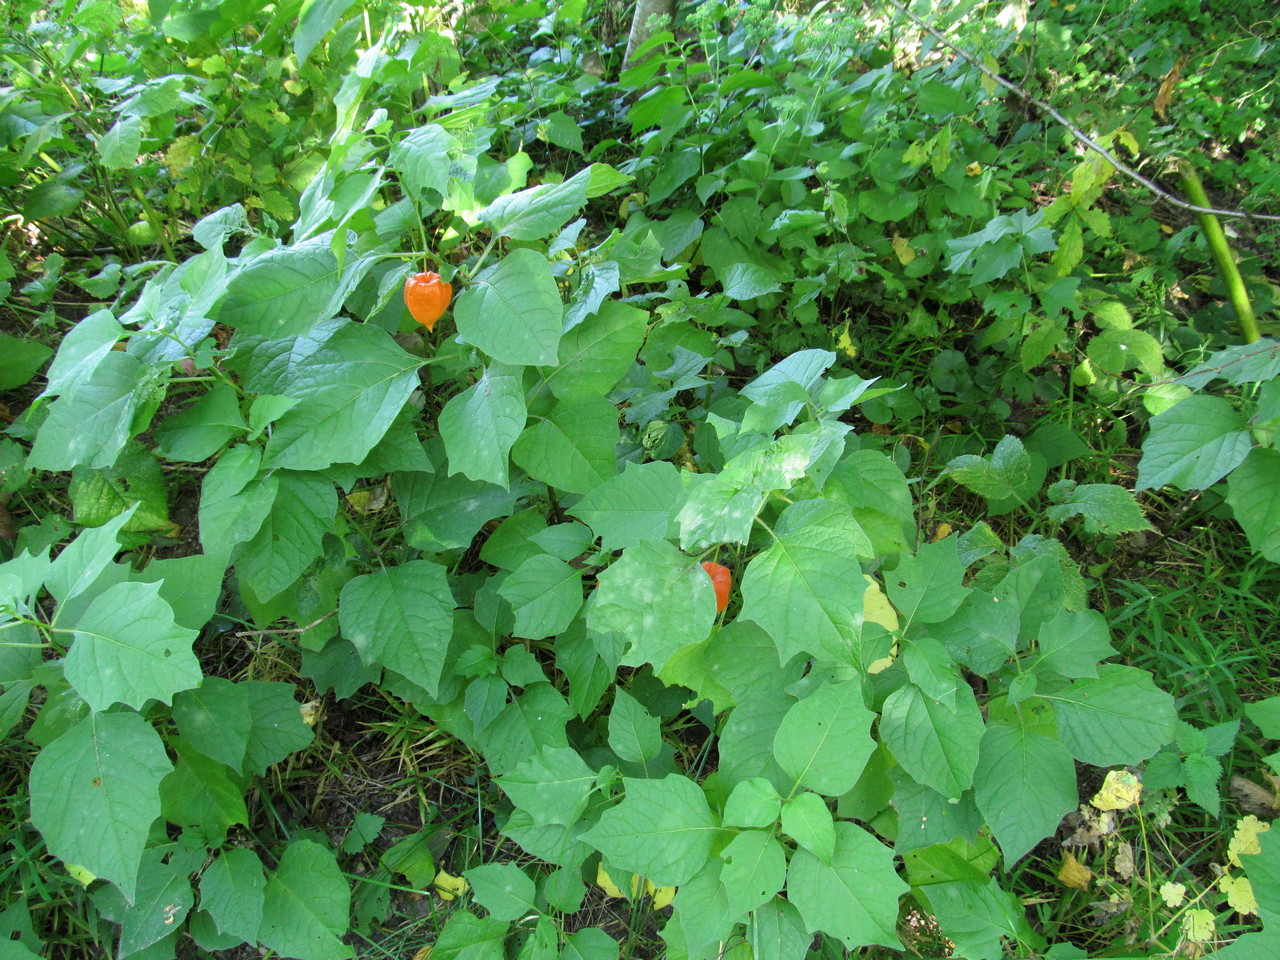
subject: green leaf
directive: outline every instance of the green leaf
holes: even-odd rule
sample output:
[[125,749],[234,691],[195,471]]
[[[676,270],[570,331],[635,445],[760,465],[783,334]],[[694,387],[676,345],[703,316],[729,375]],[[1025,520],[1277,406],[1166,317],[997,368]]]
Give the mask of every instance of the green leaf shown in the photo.
[[295,698],[296,688],[290,683],[269,681],[242,681],[236,685],[246,688],[250,715],[252,721],[242,770],[265,774],[269,766],[308,746],[313,738],[313,731],[303,720],[299,704]]
[[[117,537],[131,514],[127,512],[99,527],[81,532],[58,556],[48,567],[43,577],[45,586],[60,604],[66,604],[89,588],[106,571],[121,548]],[[27,592],[34,593],[34,588],[39,586],[37,582]]]
[[610,747],[621,760],[637,763],[645,763],[657,757],[661,749],[662,741],[659,719],[653,716],[633,697],[620,687],[616,687],[613,707],[610,713],[608,723]]
[[602,542],[602,549],[606,551],[620,550],[635,546],[643,540],[662,539],[665,535],[672,516],[682,499],[682,486],[679,471],[665,460],[642,464],[627,462],[622,473],[610,477],[589,492],[566,512],[586,522]]
[[1002,849],[1006,865],[1010,867],[1040,841],[1054,832],[1065,815],[1075,809],[1078,803],[1074,763],[1070,753],[1062,743],[1021,727],[993,725],[982,735],[979,762],[974,775],[975,797],[978,807]]
[[792,857],[787,875],[787,898],[798,909],[809,933],[822,931],[838,938],[851,950],[874,944],[901,949],[896,933],[899,897],[909,889],[894,870],[892,851],[871,834],[851,823],[836,823],[836,850],[829,865],[807,850],[799,848]]
[[527,415],[522,380],[523,368],[492,362],[477,382],[465,391],[452,397],[441,412],[438,421],[439,431],[449,457],[450,472],[463,474],[473,480],[489,482],[504,487],[508,484],[509,453],[524,428]]
[[682,775],[672,774],[657,780],[624,779],[625,797],[621,803],[604,812],[595,826],[581,837],[602,852],[610,865],[622,871],[641,874],[658,886],[678,886],[692,878],[707,860],[718,827],[700,787]]
[[964,486],[988,500],[999,501],[1012,498],[1026,499],[1035,491],[1028,488],[1032,475],[1032,461],[1018,438],[1010,435],[1003,438],[988,458],[971,454],[960,456],[948,462],[945,473]]
[[782,800],[777,791],[767,779],[757,777],[741,781],[735,785],[726,802],[723,818],[724,826],[749,827],[768,827],[777,822],[782,808]]
[[167,459],[190,462],[200,462],[212,456],[227,443],[246,432],[247,428],[240,410],[239,399],[234,389],[221,383],[183,411],[167,418],[157,425],[154,432],[158,447],[157,452]]
[[795,782],[796,787],[806,787],[828,796],[838,796],[853,788],[876,746],[869,731],[875,715],[864,706],[860,684],[857,680],[824,684],[789,709],[776,734],[773,750],[779,765]]
[[863,531],[845,507],[829,500],[795,502],[785,509],[774,528],[774,543],[752,559],[743,578],[741,619],[756,621],[774,640],[783,663],[802,651],[842,662],[856,662],[856,643],[861,634],[864,585],[859,557],[870,555],[871,548]]
[[410,194],[420,198],[426,190],[431,190],[443,196],[448,192],[449,174],[451,164],[450,153],[457,145],[457,141],[438,124],[426,124],[413,130],[402,140],[393,145],[390,152],[391,163]]
[[512,459],[532,477],[566,492],[585,494],[616,474],[619,435],[617,407],[601,396],[585,396],[559,401],[546,418],[538,418],[523,431],[512,450]]
[[559,184],[537,186],[498,198],[477,213],[478,219],[487,226],[495,236],[503,236],[518,240],[542,240],[560,230],[585,204],[588,197],[588,187],[595,164]]
[[719,854],[725,863],[720,876],[728,898],[730,916],[737,917],[768,902],[781,890],[785,882],[787,862],[783,847],[768,830],[747,830],[738,834]]
[[278,471],[275,475],[279,484],[273,505],[257,533],[240,548],[236,555],[236,566],[242,587],[246,585],[260,602],[267,602],[292,585],[321,553],[323,535],[331,530],[337,510],[337,497],[331,482],[313,474]]
[[354,0],[309,0],[303,4],[297,27],[293,36],[293,50],[299,68],[306,62],[311,52],[338,23]]
[[971,691],[965,686],[958,690],[954,709],[925,695],[913,684],[907,684],[890,695],[883,707],[879,729],[881,737],[905,770],[917,781],[951,798],[959,796],[973,784],[973,774],[979,759],[979,743],[984,732],[983,718]]
[[1072,612],[1061,608],[1053,619],[1040,627],[1035,658],[1025,662],[1025,666],[1039,673],[1050,673],[1070,678],[1097,677],[1097,666],[1100,661],[1117,654],[1110,644],[1110,636],[1105,618],[1094,609]]
[[133,420],[160,374],[147,370],[135,357],[123,352],[110,351],[101,357],[89,373],[50,405],[48,414],[37,435],[27,462],[30,469],[67,470],[79,465],[96,468],[108,468],[113,465],[134,432]]
[[242,768],[253,727],[250,687],[211,675],[197,688],[184,691],[174,698],[172,715],[183,738],[204,755],[237,770]]
[[1141,368],[1142,372],[1152,377],[1159,377],[1164,372],[1164,359],[1159,341],[1146,331],[1133,329],[1109,329],[1092,338],[1088,344],[1086,352],[1093,364],[1109,376],[1116,376],[1135,367]]
[[1227,400],[1214,396],[1196,395],[1187,398],[1150,420],[1148,436],[1143,443],[1143,454],[1138,466],[1137,491],[1173,484],[1183,490],[1200,490],[1211,486],[1241,464],[1249,453],[1252,441],[1243,418]]
[[1099,667],[1097,679],[1078,680],[1060,694],[1044,697],[1056,704],[1061,740],[1078,760],[1101,767],[1140,763],[1174,738],[1176,713],[1172,697],[1156,687],[1150,674],[1134,668],[1115,664],[1104,664]]
[[931,624],[944,622],[953,615],[971,591],[962,585],[965,567],[959,556],[957,537],[952,536],[940,541],[923,545],[914,556],[904,557],[885,580],[887,595],[900,615],[903,629],[915,623]]
[[224,295],[215,308],[216,319],[243,334],[273,339],[299,336],[335,316],[341,307],[342,270],[331,248],[331,235],[321,235],[291,246],[279,247],[258,256],[230,276]]
[[259,937],[264,946],[285,956],[302,957],[312,960],[341,960],[353,956],[353,951],[340,940],[348,928],[350,905],[350,889],[331,852],[313,841],[303,839],[292,842],[281,857],[279,865],[266,883]]
[[570,826],[577,822],[586,807],[588,798],[596,784],[597,774],[586,765],[576,751],[567,747],[543,746],[532,756],[517,765],[495,781],[517,807],[527,812],[536,825],[559,824]]
[[821,385],[822,375],[835,361],[836,355],[829,350],[809,349],[791,354],[742,388],[741,394],[753,402],[743,420],[743,431],[770,434],[782,426],[793,422]]
[[491,917],[482,919],[465,911],[457,911],[451,915],[442,928],[433,946],[432,955],[438,960],[503,960],[503,943],[509,926],[507,922]]
[[343,587],[339,599],[339,622],[344,635],[355,645],[365,665],[380,665],[396,671],[433,695],[437,691],[453,630],[453,611],[456,605],[449,588],[446,568],[426,560],[415,560],[354,578]]
[[493,359],[509,364],[549,366],[557,363],[563,311],[558,290],[549,265],[544,256],[530,249],[516,249],[499,263],[482,271],[456,301],[454,316],[459,332],[466,342],[473,344]]
[[793,960],[805,956],[812,939],[797,909],[785,899],[777,897],[753,912],[746,926],[746,935],[754,960]]
[[150,698],[169,703],[175,693],[192,688],[201,682],[202,670],[191,648],[197,632],[176,625],[171,607],[159,596],[160,585],[128,582],[113,585],[95,598],[73,627],[75,639],[64,661],[66,678],[94,711],[101,711],[115,703],[125,703],[140,710]]
[[680,528],[681,546],[687,550],[700,550],[718,543],[748,543],[756,516],[764,501],[764,491],[753,485],[745,485],[723,473],[698,477],[694,480],[677,518]]
[[226,556],[236,544],[250,540],[259,532],[276,499],[280,482],[276,475],[258,478],[261,456],[258,448],[245,444],[238,444],[225,452],[205,476],[202,483],[199,513],[200,538],[206,553]]
[[167,821],[184,829],[185,837],[213,848],[219,847],[225,842],[228,829],[232,824],[248,824],[248,816],[242,788],[230,779],[226,766],[206,757],[180,741],[170,743],[179,759],[173,772],[166,777],[161,786],[162,814]]
[[758,263],[750,262],[732,263],[716,271],[723,286],[724,294],[733,300],[744,300],[756,298],[780,290],[782,286],[767,269]]
[[602,929],[590,927],[575,931],[566,938],[564,948],[561,953],[561,960],[614,960],[618,950],[618,943]]
[[136,166],[141,142],[141,118],[137,116],[122,116],[98,141],[96,145],[104,167],[111,170],[119,170],[130,169]]
[[716,616],[714,593],[706,589],[706,573],[697,562],[683,555],[667,540],[649,540],[625,550],[620,558],[600,574],[588,613],[588,627],[593,632],[622,634],[630,644],[622,662],[629,666],[651,663],[656,672],[678,648],[707,638]]
[[135,896],[139,868],[152,822],[160,815],[159,783],[173,769],[158,733],[135,712],[89,715],[43,749],[32,764],[30,779],[31,820],[43,836],[50,853],[67,862],[76,863],[115,884],[130,902]]
[[1154,530],[1131,491],[1113,484],[1088,484],[1076,485],[1070,481],[1060,481],[1071,485],[1068,491],[1056,483],[1050,489],[1050,497],[1055,499],[1055,489],[1066,493],[1065,498],[1047,509],[1046,514],[1052,520],[1061,524],[1073,516],[1081,516],[1086,533],[1112,536],[1125,533]]
[[794,839],[800,846],[816,856],[825,863],[830,864],[834,855],[836,842],[835,822],[825,801],[815,793],[805,792],[792,796],[783,806],[781,824],[783,832]]
[[479,738],[479,749],[486,758],[490,771],[502,776],[545,746],[562,747],[567,746],[566,725],[573,715],[567,703],[557,690],[548,683],[538,683],[529,687],[504,708]]
[[203,872],[200,881],[200,907],[210,914],[220,932],[237,937],[247,943],[257,943],[263,910],[266,880],[261,862],[253,851],[245,847],[233,847],[221,852]]
[[589,395],[605,396],[623,378],[633,363],[647,331],[648,313],[632,306],[611,300],[601,303],[599,312],[569,329],[559,342],[557,366],[544,372],[546,385],[557,399]]
[[528,559],[507,577],[498,589],[498,593],[511,604],[515,615],[515,635],[529,640],[540,640],[560,634],[573,622],[583,604],[582,573],[551,555],[541,554]]
[[1253,549],[1272,562],[1280,562],[1280,466],[1280,451],[1273,448],[1255,448],[1228,478],[1227,501]]
[[124,910],[121,920],[121,933],[116,953],[121,957],[132,956],[173,933],[175,928],[181,926],[194,902],[194,896],[188,874],[190,868],[183,865],[181,858],[176,853],[168,863],[164,862],[162,850],[154,848],[145,851],[139,877],[136,900]]
[[924,890],[929,908],[937,917],[940,927],[955,944],[954,955],[979,960],[999,960],[1006,955],[1001,944],[1002,939],[1017,940],[1021,928],[1025,926],[1022,914],[1024,909],[1013,895],[1001,889],[993,878],[982,881],[971,880],[928,885]]
[[34,340],[27,340],[0,334],[0,390],[11,390],[29,383],[54,352],[49,346]]
[[474,899],[484,907],[494,919],[510,922],[539,912],[535,904],[536,890],[533,880],[513,863],[490,863],[465,871],[464,875],[472,886]]

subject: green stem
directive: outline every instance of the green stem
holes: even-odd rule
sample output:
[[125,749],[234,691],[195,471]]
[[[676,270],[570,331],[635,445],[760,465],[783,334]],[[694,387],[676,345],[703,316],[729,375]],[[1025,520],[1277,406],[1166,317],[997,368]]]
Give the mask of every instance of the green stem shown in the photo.
[[[1257,320],[1244,283],[1234,259],[1218,217],[1212,214],[1200,213],[1197,217],[1225,285],[1239,324],[1240,331],[1246,343],[1256,342],[1260,336]],[[1180,165],[1180,174],[1189,199],[1198,206],[1207,207],[1211,205],[1202,183],[1192,167],[1185,162]]]

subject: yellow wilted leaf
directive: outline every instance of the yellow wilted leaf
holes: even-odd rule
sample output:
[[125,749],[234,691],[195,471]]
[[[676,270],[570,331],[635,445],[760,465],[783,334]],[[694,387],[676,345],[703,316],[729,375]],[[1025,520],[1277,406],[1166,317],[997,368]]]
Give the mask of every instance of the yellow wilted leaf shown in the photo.
[[1213,913],[1206,909],[1191,909],[1184,915],[1182,929],[1184,937],[1189,941],[1200,943],[1204,943],[1213,939],[1215,932],[1215,923]]
[[1071,854],[1067,853],[1064,859],[1064,863],[1057,876],[1058,880],[1066,886],[1082,890],[1087,890],[1093,875],[1089,867],[1082,864]]
[[300,705],[300,712],[304,723],[310,727],[314,727],[319,717],[320,713],[321,701],[315,700]]
[[1259,834],[1271,830],[1271,824],[1262,822],[1255,815],[1248,815],[1238,823],[1228,847],[1228,859],[1231,864],[1237,867],[1242,867],[1243,863],[1239,859],[1241,855],[1261,853]]
[[432,884],[442,900],[451,901],[468,889],[468,883],[464,878],[453,876],[441,869],[435,877]]
[[1132,846],[1126,842],[1122,842],[1117,845],[1113,865],[1116,875],[1125,880],[1131,879],[1135,870],[1135,860]]
[[[864,594],[863,607],[865,620],[878,624],[891,633],[899,630],[900,624],[897,613],[873,577],[863,574],[869,585]],[[897,643],[895,642],[888,657],[881,658],[871,663],[867,669],[869,674],[877,674],[888,668],[893,663],[898,651]]]
[[851,338],[849,332],[849,323],[845,322],[839,329],[839,333],[836,338],[836,346],[839,351],[851,359],[856,359],[859,353],[858,345]]
[[1258,904],[1250,880],[1244,877],[1236,877],[1226,873],[1220,879],[1220,887],[1224,893],[1231,908],[1241,915],[1256,914],[1258,909]]
[[1113,770],[1108,772],[1101,788],[1089,802],[1098,809],[1106,811],[1127,809],[1139,803],[1142,791],[1142,784],[1133,774],[1125,770]]
[[948,523],[940,523],[936,529],[931,541],[935,543],[945,539],[953,533],[953,527]]
[[911,247],[910,240],[896,233],[891,242],[895,253],[900,262],[904,266],[909,265],[916,257],[916,251]]
[[68,875],[83,886],[87,888],[93,881],[97,879],[97,876],[84,867],[77,864],[64,862],[64,867]]
[[1159,894],[1166,905],[1171,908],[1178,908],[1185,900],[1186,889],[1185,884],[1166,882],[1159,889]]
[[1174,91],[1181,77],[1181,73],[1187,61],[1186,56],[1180,58],[1173,68],[1163,78],[1154,101],[1153,107],[1155,112],[1162,120],[1166,119],[1167,111],[1172,102]]
[[413,960],[429,960],[434,945],[428,945],[419,949],[413,956]]
[[969,177],[977,176],[982,172],[983,168],[981,164],[975,161],[966,166],[966,173]]
[[613,881],[601,863],[597,867],[596,883],[604,891],[607,896],[615,898],[624,898],[625,894]]
[[676,892],[676,888],[672,886],[665,886],[657,889],[650,880],[645,879],[645,889],[646,895],[650,896],[652,900],[652,905],[654,909],[661,909],[671,904],[674,898]]

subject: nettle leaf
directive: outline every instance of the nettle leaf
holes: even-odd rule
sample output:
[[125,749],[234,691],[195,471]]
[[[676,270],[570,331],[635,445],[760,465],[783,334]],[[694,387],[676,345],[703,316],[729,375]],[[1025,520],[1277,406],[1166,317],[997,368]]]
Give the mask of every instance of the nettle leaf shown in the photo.
[[512,459],[534,478],[566,492],[585,494],[617,474],[618,410],[609,400],[599,396],[583,396],[558,402],[547,418],[537,418],[521,433],[512,450]]
[[511,252],[499,263],[482,271],[458,298],[454,308],[454,318],[461,336],[495,360],[516,365],[554,366],[558,360],[558,348],[562,330],[563,307],[551,268],[544,256],[531,249],[521,248]]
[[[1113,484],[1087,484],[1077,485],[1072,481],[1061,481],[1050,488],[1049,497],[1059,501],[1047,509],[1046,516],[1060,524],[1077,515],[1082,518],[1084,530],[1090,534],[1113,535],[1154,529],[1131,491]],[[1061,499],[1055,494],[1064,494]]]
[[954,708],[925,695],[913,684],[907,684],[890,695],[883,706],[879,729],[882,738],[902,766],[916,781],[950,797],[958,797],[973,784],[973,773],[979,759],[979,743],[985,729],[982,716],[971,691],[965,686],[958,689]]
[[453,630],[453,611],[456,605],[448,584],[446,568],[426,560],[417,560],[354,578],[343,587],[339,599],[339,622],[343,633],[355,646],[366,666],[381,665],[401,674],[434,696],[438,688]]
[[1054,832],[1064,816],[1076,808],[1078,801],[1074,762],[1070,753],[1062,743],[1021,727],[993,725],[982,735],[979,762],[974,774],[975,796],[978,807],[1003,851],[1006,865],[1010,867],[1040,841]]
[[824,932],[838,938],[851,950],[873,944],[901,948],[896,932],[899,897],[908,890],[908,885],[899,878],[894,868],[892,851],[871,834],[852,823],[841,821],[836,824],[836,849],[829,865],[807,850],[800,849],[792,856],[787,875],[787,898],[799,911],[809,933]]
[[1247,537],[1252,548],[1272,562],[1280,562],[1280,452],[1273,448],[1254,448],[1228,479],[1227,502]]
[[577,751],[567,747],[543,746],[532,756],[517,765],[495,781],[517,807],[529,814],[535,825],[560,824],[567,826],[576,823],[586,807],[589,796],[594,789],[598,776],[581,758]]
[[473,480],[489,482],[506,488],[508,482],[509,453],[524,428],[527,415],[522,379],[523,368],[492,362],[474,385],[451,398],[441,412],[438,421],[439,431],[449,458],[450,473],[461,473]]
[[959,556],[958,537],[950,536],[941,541],[923,545],[914,556],[904,557],[892,573],[886,575],[886,588],[889,598],[899,613],[904,630],[914,623],[935,624],[951,618],[971,591],[962,585],[965,567]]
[[1223,397],[1196,395],[1186,398],[1150,420],[1148,436],[1143,443],[1143,454],[1138,466],[1137,491],[1172,484],[1182,490],[1198,490],[1207,488],[1238,467],[1249,453],[1252,443],[1244,418]]
[[621,558],[600,574],[592,603],[588,609],[588,627],[593,632],[622,634],[631,644],[622,662],[630,667],[651,663],[656,672],[678,648],[707,638],[716,616],[714,593],[706,589],[707,574],[696,561],[682,554],[667,540],[648,540],[624,551]]
[[738,917],[769,902],[782,888],[786,878],[787,860],[782,846],[770,831],[762,830],[747,830],[740,833],[725,848],[720,855],[724,863],[720,876],[729,902],[729,916]]
[[1012,498],[1026,499],[1035,491],[1029,488],[1032,478],[1032,461],[1018,437],[1008,435],[1001,440],[989,457],[968,454],[957,457],[948,462],[945,473],[967,488],[991,501],[1000,501]]
[[617,301],[606,301],[601,304],[598,313],[566,331],[559,344],[557,365],[544,373],[546,386],[557,399],[590,395],[604,396],[624,377],[634,362],[647,330],[648,313],[637,308]]
[[637,763],[644,763],[657,757],[661,749],[662,739],[659,720],[648,712],[641,703],[620,687],[615,689],[615,697],[608,724],[610,747],[622,760]]
[[700,787],[682,775],[671,774],[661,779],[651,780],[624,778],[625,798],[621,803],[604,812],[595,826],[582,835],[582,839],[601,851],[610,865],[624,871],[642,875],[658,886],[679,886],[692,878],[707,860],[717,829],[716,820]]
[[498,589],[498,593],[511,604],[515,615],[515,635],[529,640],[540,640],[560,634],[573,622],[583,604],[582,573],[553,556],[542,554],[528,559],[507,577]]
[[877,745],[869,732],[875,715],[863,705],[860,681],[825,683],[789,709],[775,736],[774,753],[780,767],[794,780],[797,787],[803,786],[829,796],[838,796],[852,789]]
[[160,783],[173,769],[158,733],[139,715],[132,712],[89,715],[43,749],[32,764],[30,779],[31,818],[53,856],[80,865],[115,884],[130,902],[134,899],[141,860],[152,822],[161,815]]
[[754,621],[773,637],[783,663],[802,651],[842,662],[852,662],[862,627],[863,578],[859,557],[871,555],[871,545],[848,509],[829,500],[795,502],[784,510],[775,528],[773,544],[750,560],[742,584],[743,605],[741,619]]
[[627,462],[622,473],[610,477],[590,491],[576,504],[566,510],[569,514],[584,521],[601,540],[603,551],[613,551],[635,546],[644,540],[662,539],[683,496],[679,471],[665,460],[642,464]]
[[317,475],[280,471],[275,474],[279,485],[273,505],[256,534],[240,547],[236,555],[236,566],[242,587],[248,587],[261,603],[269,601],[293,584],[321,553],[323,535],[332,529],[337,510],[337,495],[331,482]]
[[1114,664],[1099,666],[1097,679],[1078,680],[1060,694],[1042,696],[1056,705],[1061,740],[1077,759],[1101,767],[1140,763],[1173,739],[1176,728],[1176,713],[1173,698],[1156,687],[1151,674],[1135,668]]
[[465,871],[464,875],[472,886],[474,899],[484,907],[493,918],[510,922],[539,912],[535,904],[536,888],[533,880],[514,863],[490,863]]
[[285,956],[304,957],[310,960],[341,960],[353,956],[353,951],[340,940],[348,928],[350,908],[350,887],[340,870],[331,851],[312,841],[303,839],[292,842],[282,856],[278,867],[269,878],[264,891],[262,917],[258,938],[265,946]]
[[257,943],[263,908],[266,879],[261,861],[253,851],[245,847],[233,847],[221,852],[203,872],[200,881],[200,907],[209,913],[220,932],[237,938],[246,943]]
[[195,687],[203,678],[200,665],[191,648],[198,631],[181,627],[175,622],[172,608],[160,596],[159,584],[129,582],[112,585],[94,599],[73,627],[75,638],[63,664],[67,679],[95,712],[119,702],[140,709],[150,698],[169,703],[175,693]]

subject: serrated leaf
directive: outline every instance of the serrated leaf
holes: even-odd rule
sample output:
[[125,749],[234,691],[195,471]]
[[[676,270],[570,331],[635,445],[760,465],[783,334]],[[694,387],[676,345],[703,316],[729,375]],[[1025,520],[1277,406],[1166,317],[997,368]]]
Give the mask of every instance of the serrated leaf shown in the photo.
[[563,308],[551,269],[544,256],[531,249],[523,248],[512,251],[499,263],[482,271],[456,301],[454,317],[461,336],[493,359],[509,364],[551,366],[557,362],[559,341],[561,336]]
[[828,796],[838,796],[850,790],[856,783],[875,747],[870,731],[874,716],[863,704],[860,682],[855,681],[824,684],[789,709],[775,736],[774,753],[779,765],[795,782],[796,787],[806,787]]
[[1092,534],[1113,535],[1154,529],[1131,491],[1113,484],[1083,484],[1076,487],[1062,503],[1049,506],[1045,514],[1052,520],[1061,523],[1074,516],[1081,516],[1085,531]]
[[1078,805],[1074,763],[1070,753],[1062,743],[1023,728],[994,725],[982,735],[979,762],[974,775],[975,799],[1004,854],[1006,867],[1010,867],[1040,841],[1055,831],[1063,817]]
[[173,770],[159,735],[141,716],[132,712],[89,715],[43,749],[33,763],[30,776],[31,817],[52,855],[80,865],[115,884],[130,902],[134,898],[139,867],[151,824],[161,813],[159,790],[161,780]]
[[1152,418],[1138,469],[1137,491],[1171,484],[1183,490],[1198,490],[1207,488],[1239,466],[1249,453],[1252,441],[1244,420],[1224,398],[1195,394]]
[[306,958],[310,960],[341,960],[353,956],[353,951],[339,939],[347,932],[350,907],[350,887],[340,871],[332,853],[313,841],[302,839],[290,844],[266,884],[259,938],[264,945],[284,956]]

